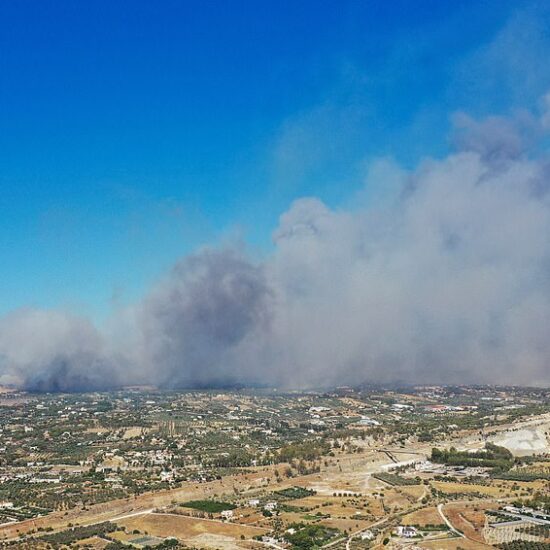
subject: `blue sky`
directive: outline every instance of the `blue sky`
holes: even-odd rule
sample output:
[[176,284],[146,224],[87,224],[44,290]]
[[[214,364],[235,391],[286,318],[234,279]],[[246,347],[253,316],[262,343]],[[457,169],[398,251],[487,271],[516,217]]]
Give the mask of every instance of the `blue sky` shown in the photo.
[[347,203],[364,185],[369,164],[378,157],[391,157],[404,166],[413,166],[426,155],[440,156],[448,152],[449,119],[453,112],[464,110],[478,117],[533,106],[550,87],[548,13],[542,2],[472,1],[204,1],[0,1],[0,314],[21,306],[77,308],[99,319],[116,303],[129,301],[142,294],[176,259],[201,246],[241,238],[260,254],[270,250],[270,237],[279,216],[295,198],[313,194],[333,206]]

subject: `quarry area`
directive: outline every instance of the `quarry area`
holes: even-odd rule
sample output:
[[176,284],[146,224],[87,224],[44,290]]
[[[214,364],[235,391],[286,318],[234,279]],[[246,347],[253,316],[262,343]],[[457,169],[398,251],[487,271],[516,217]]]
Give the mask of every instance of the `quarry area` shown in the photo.
[[202,549],[357,550],[371,548],[481,549],[490,548],[550,548],[550,393],[545,390],[498,387],[458,387],[420,386],[399,388],[366,387],[314,392],[282,392],[272,389],[246,389],[218,391],[164,391],[147,387],[134,387],[115,392],[70,394],[31,394],[4,387],[0,396],[0,548],[49,549],[197,548]]
[[546,453],[549,451],[547,434],[550,433],[550,424],[547,420],[536,425],[508,430],[491,438],[492,442],[508,449],[516,456],[527,456],[537,454]]

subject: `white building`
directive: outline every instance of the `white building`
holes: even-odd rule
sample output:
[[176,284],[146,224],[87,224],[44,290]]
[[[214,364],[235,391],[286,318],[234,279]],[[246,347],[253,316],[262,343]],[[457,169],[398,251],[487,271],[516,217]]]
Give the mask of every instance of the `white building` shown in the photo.
[[417,531],[415,527],[409,526],[398,526],[397,529],[397,535],[401,537],[410,538],[417,536]]
[[226,520],[230,520],[233,519],[234,515],[234,514],[233,510],[223,510],[220,515],[221,515],[222,518]]

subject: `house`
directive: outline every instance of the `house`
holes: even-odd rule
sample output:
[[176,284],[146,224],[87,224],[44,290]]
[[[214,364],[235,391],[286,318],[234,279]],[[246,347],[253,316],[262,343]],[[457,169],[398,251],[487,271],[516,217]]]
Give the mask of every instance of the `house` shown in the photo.
[[417,536],[417,531],[415,527],[409,526],[398,526],[397,529],[397,535],[401,537],[410,538]]
[[47,483],[56,484],[61,482],[61,478],[57,477],[59,478],[32,478],[28,481],[31,483]]
[[251,507],[255,507],[259,506],[260,502],[260,500],[258,499],[251,499],[248,501],[248,505]]
[[221,515],[222,519],[226,520],[230,520],[233,519],[234,515],[234,514],[233,510],[223,510],[220,515]]
[[362,416],[361,420],[357,423],[360,425],[373,426],[379,426],[380,422],[376,420],[372,419],[367,416]]
[[391,405],[391,408],[396,411],[401,411],[412,410],[414,407],[410,405],[398,403],[395,403]]
[[161,471],[160,476],[162,482],[169,482],[174,480],[174,472],[170,471]]

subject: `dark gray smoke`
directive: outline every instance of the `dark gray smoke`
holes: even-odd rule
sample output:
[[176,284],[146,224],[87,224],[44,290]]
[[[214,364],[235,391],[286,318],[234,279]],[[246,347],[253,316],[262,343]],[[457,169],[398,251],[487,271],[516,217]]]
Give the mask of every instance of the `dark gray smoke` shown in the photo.
[[101,390],[116,387],[119,383],[118,367],[115,360],[105,352],[102,337],[89,321],[65,312],[30,309],[21,309],[10,314],[0,320],[0,364],[5,382],[14,382],[31,391],[49,392],[95,390]]
[[239,253],[231,250],[212,251],[208,250],[180,261],[169,276],[145,299],[139,320],[149,365],[159,369],[155,376],[155,381],[164,386],[176,387],[233,383],[247,380],[252,370],[238,362],[239,350],[251,339],[269,329],[271,310],[271,293],[267,285],[263,268],[253,265]]
[[371,171],[368,184],[385,191],[383,200],[371,201],[363,208],[333,210],[314,197],[296,200],[282,216],[274,234],[275,250],[264,262],[255,263],[236,250],[205,250],[180,261],[140,304],[116,315],[102,335],[87,320],[61,312],[21,310],[0,320],[0,367],[5,379],[37,391],[99,389],[125,383],[153,383],[167,387],[203,386],[245,382],[305,387],[364,382],[399,382],[548,384],[550,380],[550,165],[541,151],[545,142],[538,139],[548,128],[546,114],[539,120],[534,117],[475,121],[463,116],[457,120],[456,151],[443,160],[427,160],[410,173],[384,160]]

